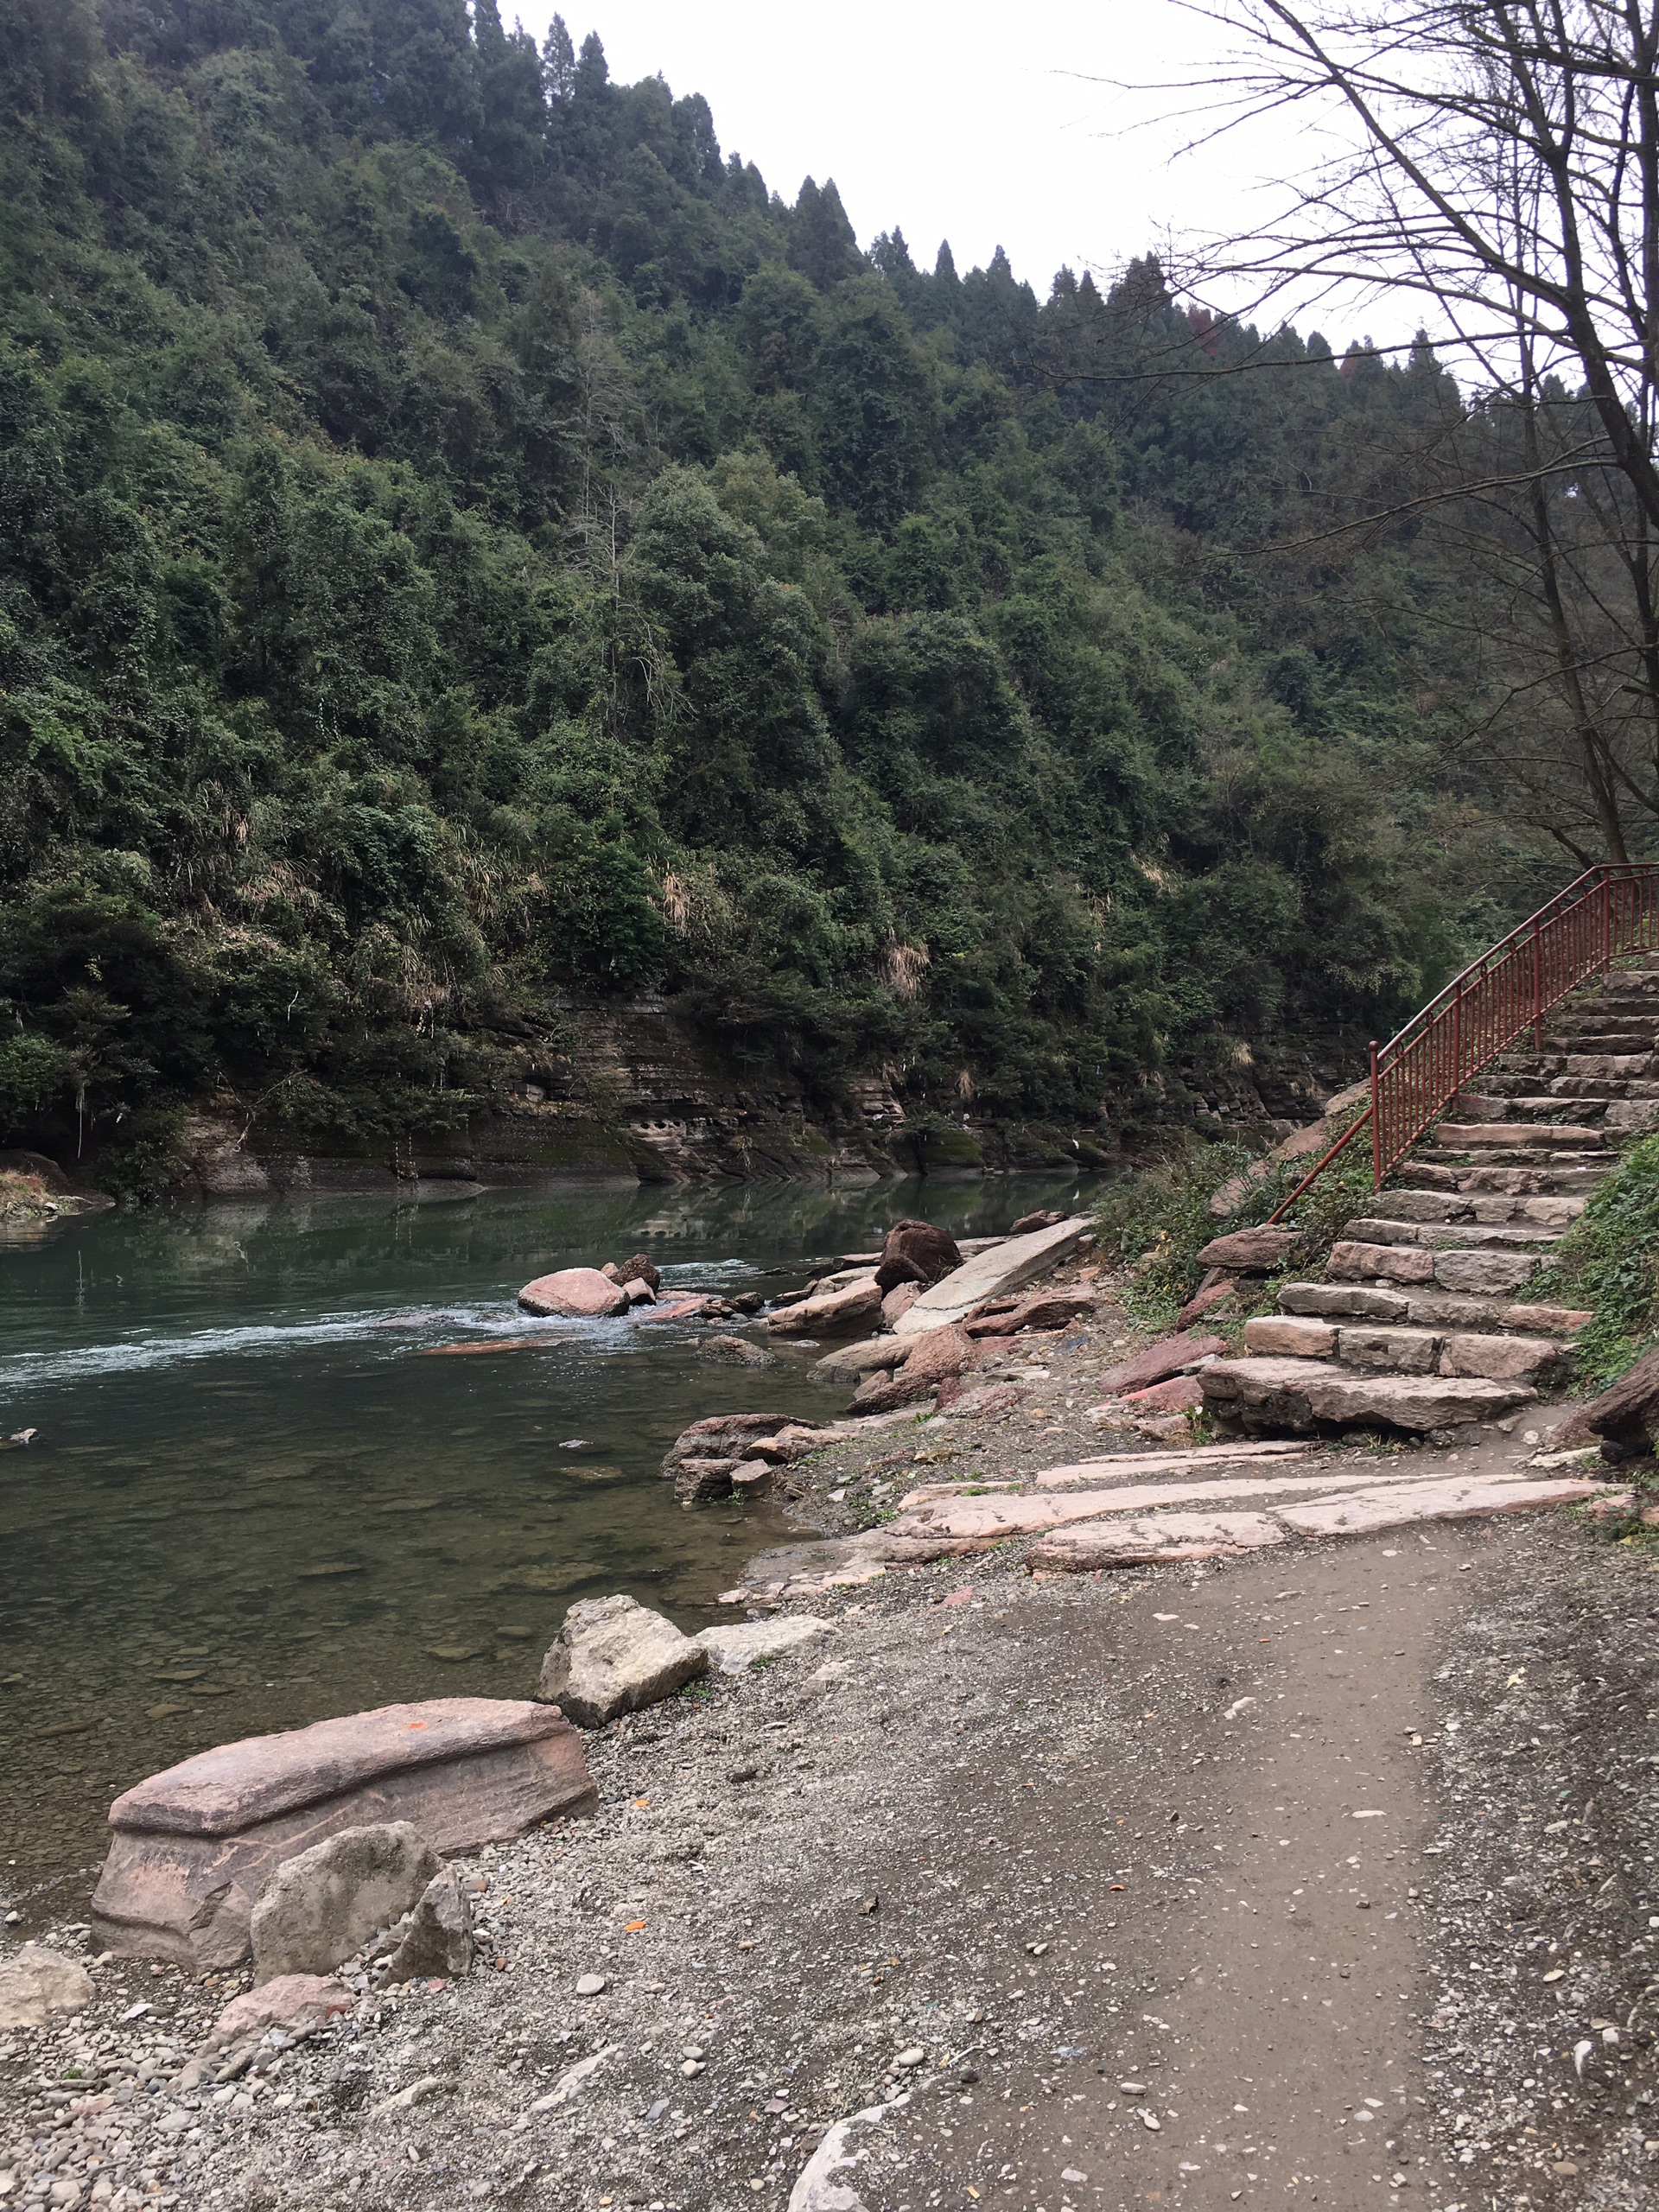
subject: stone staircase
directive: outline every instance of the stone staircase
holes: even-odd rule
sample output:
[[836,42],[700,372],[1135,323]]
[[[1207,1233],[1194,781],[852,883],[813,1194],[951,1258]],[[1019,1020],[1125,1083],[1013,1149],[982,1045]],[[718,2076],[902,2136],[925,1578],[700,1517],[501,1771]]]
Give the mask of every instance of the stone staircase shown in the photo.
[[1529,1300],[1529,1284],[1631,1136],[1659,1127],[1659,961],[1649,958],[1568,999],[1548,1017],[1541,1050],[1513,1048],[1481,1075],[1479,1091],[1464,1091],[1332,1249],[1322,1281],[1285,1285],[1276,1313],[1246,1322],[1244,1355],[1217,1361],[1200,1375],[1205,1406],[1224,1431],[1306,1431],[1327,1424],[1382,1426],[1428,1433],[1503,1419],[1572,1374],[1573,1337],[1591,1316]]

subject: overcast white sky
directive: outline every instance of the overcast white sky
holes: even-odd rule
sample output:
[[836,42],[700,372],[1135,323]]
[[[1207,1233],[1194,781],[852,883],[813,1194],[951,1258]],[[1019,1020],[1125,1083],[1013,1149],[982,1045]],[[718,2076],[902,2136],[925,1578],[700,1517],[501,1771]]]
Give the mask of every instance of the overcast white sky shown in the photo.
[[[661,72],[677,95],[696,90],[709,100],[722,148],[758,162],[770,187],[792,203],[804,175],[835,179],[861,243],[900,226],[919,265],[931,266],[940,239],[948,237],[960,270],[988,262],[999,243],[1042,297],[1059,264],[1109,271],[1171,230],[1236,228],[1248,213],[1251,187],[1296,156],[1281,133],[1258,128],[1185,159],[1171,159],[1196,126],[1173,119],[1183,96],[1122,92],[1090,77],[1144,86],[1180,76],[1224,41],[1167,0],[1028,0],[1016,7],[967,0],[844,0],[817,7],[780,0],[569,0],[562,10],[575,43],[596,29],[615,78],[626,82]],[[541,0],[523,19],[541,37],[553,10]],[[1319,317],[1333,343],[1351,334],[1329,314]]]

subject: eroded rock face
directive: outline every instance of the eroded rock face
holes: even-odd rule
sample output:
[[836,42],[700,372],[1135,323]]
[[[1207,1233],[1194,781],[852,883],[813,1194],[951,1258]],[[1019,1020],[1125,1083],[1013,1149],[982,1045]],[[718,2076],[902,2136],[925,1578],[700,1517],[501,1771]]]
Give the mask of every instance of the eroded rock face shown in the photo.
[[92,1904],[94,1941],[122,1955],[169,1960],[198,1971],[235,1966],[249,1955],[253,1901],[276,1866],[347,1828],[408,1820],[441,1855],[458,1855],[518,1836],[550,1818],[591,1812],[598,1800],[576,1731],[555,1710],[537,1701],[456,1698],[393,1706],[219,1746],[137,1784],[111,1807],[113,1840]]
[[893,1226],[885,1238],[875,1282],[884,1294],[904,1283],[914,1282],[926,1288],[962,1265],[962,1255],[954,1239],[946,1232],[924,1222],[905,1218]]
[[455,1871],[447,1867],[432,1878],[415,1905],[410,1926],[387,1964],[386,1980],[394,1983],[429,1978],[460,1979],[470,1973],[474,1955],[474,1924],[470,1904]]
[[599,1727],[627,1713],[659,1701],[708,1670],[709,1655],[700,1643],[684,1636],[671,1622],[623,1593],[602,1599],[580,1601],[569,1609],[558,1637],[544,1657],[536,1693],[585,1727]]
[[627,1310],[630,1301],[623,1287],[596,1268],[578,1268],[559,1270],[535,1279],[518,1293],[518,1306],[532,1314],[596,1318],[609,1317]]
[[323,1974],[353,1955],[372,1936],[410,1910],[439,1869],[438,1856],[412,1823],[394,1822],[345,1830],[281,1863],[265,1880],[250,1917],[256,1985],[289,1974]]
[[51,2019],[81,2010],[91,2001],[94,1990],[90,1974],[79,1963],[44,1946],[28,1942],[0,1963],[0,2030],[44,2027]]

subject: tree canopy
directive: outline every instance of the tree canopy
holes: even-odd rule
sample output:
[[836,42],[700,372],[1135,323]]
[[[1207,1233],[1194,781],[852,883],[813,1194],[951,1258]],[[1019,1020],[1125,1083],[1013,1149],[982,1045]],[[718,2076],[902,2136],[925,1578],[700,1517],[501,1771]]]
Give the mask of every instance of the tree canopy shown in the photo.
[[806,179],[789,205],[719,139],[702,98],[612,80],[599,39],[505,28],[491,0],[0,1],[0,1142],[74,1127],[115,1188],[143,1188],[180,1102],[217,1092],[265,1120],[380,1139],[450,1126],[615,995],[668,994],[739,1060],[787,1065],[831,1114],[861,1072],[883,1071],[912,1102],[1099,1133],[1195,1109],[1210,1074],[1278,1051],[1329,1053],[1392,1026],[1494,918],[1467,852],[1504,854],[1503,895],[1524,898],[1541,861],[1457,753],[1456,570],[1410,529],[1274,557],[1373,499],[1402,433],[1462,402],[1427,353],[1400,365],[1188,314],[1147,259],[1105,288],[1062,270],[1043,301],[1008,268],[922,270],[897,231],[861,252],[832,181]]

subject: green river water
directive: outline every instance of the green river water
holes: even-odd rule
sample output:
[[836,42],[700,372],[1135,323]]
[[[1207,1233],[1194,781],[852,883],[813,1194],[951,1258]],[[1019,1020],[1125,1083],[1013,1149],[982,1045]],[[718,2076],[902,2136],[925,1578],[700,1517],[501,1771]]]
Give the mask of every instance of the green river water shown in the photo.
[[[1083,1187],[1053,1179],[833,1190],[814,1184],[481,1195],[406,1204],[345,1198],[107,1214],[0,1245],[0,1436],[33,1427],[33,1444],[0,1453],[0,1896],[35,1916],[68,1904],[60,1884],[101,1855],[107,1803],[131,1783],[214,1743],[404,1698],[528,1694],[543,1649],[573,1599],[625,1589],[691,1628],[722,1617],[716,1599],[749,1554],[791,1533],[779,1510],[763,1503],[682,1510],[658,1471],[665,1447],[688,1422],[716,1410],[767,1409],[826,1416],[846,1402],[809,1379],[814,1351],[784,1349],[771,1370],[735,1370],[696,1357],[696,1324],[530,1321],[512,1295],[534,1274],[647,1252],[672,1287],[775,1292],[798,1286],[828,1255],[871,1247],[891,1219],[912,1212],[965,1235],[995,1233],[1032,1206],[1071,1205]],[[554,1338],[484,1358],[424,1357],[439,1344]]]

